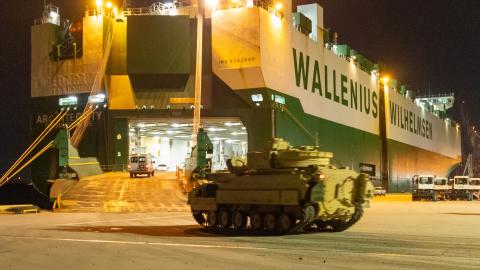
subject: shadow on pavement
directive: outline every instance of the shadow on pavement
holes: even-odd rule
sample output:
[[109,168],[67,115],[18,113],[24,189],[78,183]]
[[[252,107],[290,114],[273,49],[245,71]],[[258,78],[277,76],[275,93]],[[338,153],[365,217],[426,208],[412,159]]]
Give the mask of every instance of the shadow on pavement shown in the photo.
[[[61,227],[51,230],[56,230],[72,232],[84,232],[107,233],[113,233],[132,234],[153,236],[172,237],[231,237],[254,236],[281,236],[282,234],[274,232],[260,231],[240,231],[240,232],[229,230],[217,230],[205,228],[197,225],[179,225],[175,226],[77,226]],[[312,232],[298,232],[296,233],[291,233],[288,235],[297,234],[303,234],[314,233]]]
[[480,213],[445,213],[443,214],[454,215],[464,215],[468,216],[473,215],[471,216],[479,215],[480,217]]

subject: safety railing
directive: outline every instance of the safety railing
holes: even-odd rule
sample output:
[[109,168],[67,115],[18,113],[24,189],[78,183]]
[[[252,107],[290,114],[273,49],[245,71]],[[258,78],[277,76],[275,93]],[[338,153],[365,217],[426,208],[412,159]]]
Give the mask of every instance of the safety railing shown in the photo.
[[337,49],[337,45],[332,43],[327,42],[324,46],[327,49],[333,53],[337,56],[341,58],[350,63],[352,63],[360,69],[365,72],[369,74],[372,74],[372,72],[377,72],[378,74],[378,70],[376,70],[370,66],[370,67],[363,65],[357,61],[358,60],[353,57],[350,57],[346,55],[338,53]]
[[[54,141],[47,142],[36,154],[32,154],[36,148],[37,150],[49,133],[51,133],[63,119],[64,116],[69,112],[69,108],[61,110],[54,118],[50,123],[19,157],[12,165],[0,178],[0,187],[12,179],[45,152],[54,146]],[[97,109],[91,106],[87,106],[83,114],[72,123],[66,127],[69,132],[74,129],[76,129],[81,121],[91,116],[91,114]]]
[[102,8],[87,8],[85,11],[85,15],[86,17],[91,16],[101,16],[116,17],[116,12],[112,11],[114,10],[109,10]]
[[445,93],[431,94],[418,95],[417,94],[416,99],[429,98],[433,98],[450,97],[454,97],[455,94],[452,92],[448,93]]
[[219,4],[217,8],[218,10],[235,8],[252,7],[258,7],[263,9],[267,11],[275,16],[279,18],[283,18],[283,13],[278,10],[269,2],[268,2],[261,0],[244,0],[236,1],[228,0],[224,0],[219,3]]
[[158,2],[146,7],[127,8],[123,13],[125,16],[146,15],[176,15],[175,11],[180,8],[188,6],[192,6],[191,2],[187,1],[173,1],[175,2],[166,3]]
[[[152,15],[176,15],[176,10],[187,7],[191,6],[196,7],[191,1],[177,1],[170,3],[160,3],[162,2],[155,3],[147,7],[142,7],[128,8],[122,12],[124,16]],[[283,18],[283,14],[272,5],[268,2],[260,0],[245,0],[241,1],[223,0],[215,7],[212,9],[219,10],[228,9],[232,8],[253,7],[259,7],[280,18]],[[92,15],[96,15],[93,9],[86,14]]]
[[61,24],[59,9],[58,7],[51,4],[46,4],[45,7],[42,18],[38,18],[34,20],[34,25],[50,23],[52,24],[59,25]]

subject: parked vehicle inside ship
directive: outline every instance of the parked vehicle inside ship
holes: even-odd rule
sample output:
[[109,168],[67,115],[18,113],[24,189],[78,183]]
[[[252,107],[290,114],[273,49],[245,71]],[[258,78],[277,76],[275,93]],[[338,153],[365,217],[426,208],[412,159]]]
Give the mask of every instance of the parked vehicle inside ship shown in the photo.
[[147,177],[154,176],[154,168],[152,159],[146,155],[132,155],[129,157],[128,170],[131,178],[137,177],[137,175],[147,175]]

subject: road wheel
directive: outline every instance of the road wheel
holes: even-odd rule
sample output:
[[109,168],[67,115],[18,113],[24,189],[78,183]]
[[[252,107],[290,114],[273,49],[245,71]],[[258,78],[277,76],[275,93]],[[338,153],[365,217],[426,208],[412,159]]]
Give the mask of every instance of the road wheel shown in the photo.
[[355,208],[355,211],[348,221],[337,219],[330,222],[331,227],[334,232],[338,232],[343,231],[347,229],[353,225],[359,220],[360,220],[363,215],[363,208],[361,204],[357,204]]
[[207,218],[208,226],[212,226],[210,227],[216,226],[218,222],[217,217],[217,212],[215,211],[209,211],[207,214]]
[[283,213],[279,215],[277,221],[277,230],[281,232],[286,232],[290,230],[292,226],[293,223],[291,217],[284,213]]
[[134,176],[134,174],[132,173],[130,173],[130,178],[133,178]]
[[232,215],[232,223],[234,227],[236,230],[240,230],[244,228],[246,224],[246,216],[242,213],[238,211],[235,211]]
[[206,226],[206,221],[204,212],[198,211],[192,213],[193,217],[198,224],[202,226]]
[[218,218],[218,222],[222,227],[227,228],[231,225],[231,221],[229,212],[225,210],[221,210],[219,213]]
[[347,223],[341,220],[334,220],[330,222],[331,227],[334,232],[340,232],[346,230],[348,228]]
[[324,221],[320,220],[316,220],[315,223],[317,232],[318,231],[325,231],[327,228],[329,224]]
[[154,176],[154,171],[152,171],[151,176]]
[[250,224],[252,229],[255,230],[261,230],[262,228],[263,223],[262,222],[262,215],[261,217],[260,213],[254,212],[250,217]]
[[266,230],[272,231],[275,230],[276,226],[276,219],[274,215],[270,213],[268,213],[264,215],[263,220],[264,225]]

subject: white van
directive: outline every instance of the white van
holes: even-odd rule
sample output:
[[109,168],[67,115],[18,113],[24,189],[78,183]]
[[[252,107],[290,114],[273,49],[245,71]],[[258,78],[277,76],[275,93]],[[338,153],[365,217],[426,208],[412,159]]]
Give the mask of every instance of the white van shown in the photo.
[[128,170],[131,178],[137,177],[137,175],[141,174],[149,176],[154,176],[154,168],[152,159],[146,155],[132,155],[129,157]]

